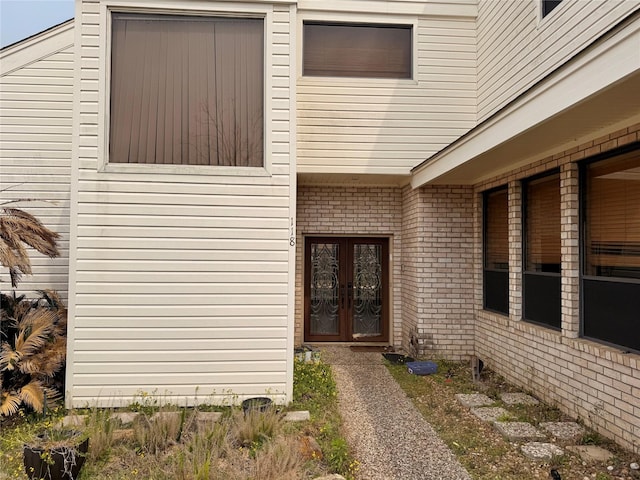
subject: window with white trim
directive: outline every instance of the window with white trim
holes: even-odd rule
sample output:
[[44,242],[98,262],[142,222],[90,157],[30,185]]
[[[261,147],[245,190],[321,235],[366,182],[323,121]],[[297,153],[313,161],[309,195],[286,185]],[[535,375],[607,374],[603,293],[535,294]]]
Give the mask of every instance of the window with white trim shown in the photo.
[[264,163],[264,113],[264,20],[256,18],[239,18],[113,13],[111,35],[109,162],[120,164],[163,164],[261,167]]
[[307,21],[303,23],[303,76],[335,77],[388,78],[407,79],[412,78],[412,25],[351,23]]

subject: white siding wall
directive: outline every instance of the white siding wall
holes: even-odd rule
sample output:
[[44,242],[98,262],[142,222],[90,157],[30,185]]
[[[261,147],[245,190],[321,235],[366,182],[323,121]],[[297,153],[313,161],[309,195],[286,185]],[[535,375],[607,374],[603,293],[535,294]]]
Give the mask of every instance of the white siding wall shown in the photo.
[[540,18],[540,1],[509,1],[479,0],[478,27],[478,122],[482,121],[582,50],[632,12],[640,8],[640,0],[565,0],[552,12],[543,19]]
[[[289,228],[291,187],[289,130],[291,110],[290,55],[291,17],[296,18],[287,5],[257,7],[269,12],[264,28],[269,34],[266,39],[267,103],[267,154],[271,163],[271,176],[220,176],[207,166],[193,173],[169,175],[155,172],[151,165],[146,173],[100,172],[99,134],[104,122],[99,116],[102,81],[106,61],[99,56],[101,17],[99,2],[85,1],[81,4],[79,65],[80,87],[75,127],[80,133],[73,152],[77,171],[77,191],[71,192],[77,202],[76,247],[72,256],[71,319],[67,380],[68,404],[77,406],[96,400],[103,404],[126,403],[139,392],[155,393],[173,401],[229,401],[267,393],[283,401],[291,392],[292,320],[289,290]],[[189,2],[175,2],[176,7],[187,6]]]
[[[65,300],[67,296],[69,244],[69,201],[72,130],[73,66],[73,24],[65,25],[10,47],[0,53],[0,187],[0,201],[28,198],[39,200],[9,205],[19,207],[35,215],[50,229],[60,234],[59,244],[60,258],[50,259],[29,248],[33,275],[24,276],[17,290],[32,297],[37,289],[56,289]],[[0,288],[4,293],[11,289],[9,276],[3,268],[0,277]]]
[[[408,15],[404,17],[392,17],[397,22],[416,25],[417,63],[413,80],[379,80],[303,77],[299,68],[297,103],[298,172],[306,173],[363,173],[408,175],[410,169],[463,134],[475,124],[476,114],[476,76],[475,21],[473,17],[438,16],[434,15],[426,17]],[[337,17],[330,13],[312,17],[357,22],[385,22],[386,16],[369,16],[366,11],[361,13],[348,13]],[[309,12],[300,11],[299,18],[309,18]],[[359,2],[369,4],[372,9],[377,2]],[[301,49],[302,37],[297,43]],[[303,28],[299,25],[300,38]]]

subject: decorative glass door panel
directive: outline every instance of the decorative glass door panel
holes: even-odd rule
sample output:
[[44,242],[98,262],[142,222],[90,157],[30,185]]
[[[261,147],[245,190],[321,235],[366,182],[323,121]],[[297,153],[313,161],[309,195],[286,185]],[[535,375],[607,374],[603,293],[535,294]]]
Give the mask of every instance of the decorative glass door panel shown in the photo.
[[354,338],[363,339],[380,336],[382,331],[383,296],[382,279],[382,244],[353,244],[353,296],[352,329]]
[[388,239],[368,238],[307,238],[305,252],[305,341],[388,341],[388,283],[387,279],[388,261]]
[[311,273],[310,286],[310,334],[315,335],[339,335],[340,331],[339,293],[340,282],[339,273],[339,265],[340,243],[315,243],[311,245],[310,264]]

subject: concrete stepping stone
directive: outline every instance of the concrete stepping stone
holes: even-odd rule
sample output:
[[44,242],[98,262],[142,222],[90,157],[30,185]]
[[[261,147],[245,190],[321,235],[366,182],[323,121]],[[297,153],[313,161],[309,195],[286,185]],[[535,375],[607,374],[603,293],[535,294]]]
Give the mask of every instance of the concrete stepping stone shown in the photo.
[[479,407],[477,408],[472,408],[471,411],[473,414],[481,420],[487,422],[494,422],[505,415],[508,415],[508,411],[501,407]]
[[544,434],[535,428],[532,424],[525,422],[499,422],[497,421],[493,423],[498,431],[511,441],[520,441],[524,442],[541,440],[546,438]]
[[199,431],[207,430],[208,428],[212,428],[212,425],[218,422],[222,417],[222,412],[204,412],[198,411],[196,418],[196,426]]
[[530,442],[521,446],[521,450],[524,455],[532,460],[541,461],[551,461],[554,457],[558,457],[564,455],[564,451],[556,445],[551,443],[537,442]]
[[292,411],[286,413],[284,419],[286,421],[297,422],[306,421],[310,420],[310,415],[309,411]]
[[501,399],[505,404],[510,405],[516,405],[520,404],[527,405],[535,405],[539,404],[539,401],[530,395],[523,393],[501,393]]
[[570,451],[579,455],[582,460],[586,462],[606,462],[614,455],[609,451],[600,447],[592,445],[588,445],[584,446],[569,446],[565,448]]
[[173,421],[180,421],[181,413],[180,411],[164,411],[162,412],[157,412],[152,415],[150,419],[152,421],[164,421],[168,422]]
[[69,427],[75,427],[84,426],[86,422],[87,415],[69,415],[62,418],[57,424],[58,427],[68,428]]
[[111,419],[119,421],[122,425],[130,424],[134,422],[138,415],[138,412],[119,412],[115,413],[112,413],[110,417]]
[[488,406],[492,405],[496,402],[485,394],[473,393],[475,394],[456,394],[455,396],[460,404],[468,408]]
[[538,425],[544,430],[557,439],[563,441],[575,441],[583,436],[585,431],[582,426],[575,422],[545,422]]

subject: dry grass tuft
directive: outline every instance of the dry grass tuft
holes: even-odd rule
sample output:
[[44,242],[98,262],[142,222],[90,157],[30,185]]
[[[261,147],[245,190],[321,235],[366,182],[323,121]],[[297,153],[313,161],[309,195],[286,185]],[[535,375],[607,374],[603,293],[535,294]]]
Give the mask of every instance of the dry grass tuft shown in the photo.
[[283,416],[278,413],[272,408],[264,412],[252,410],[244,414],[237,412],[233,415],[231,433],[233,439],[237,446],[244,447],[256,447],[279,434],[282,430],[284,421]]
[[111,451],[114,443],[114,434],[116,422],[111,417],[112,411],[109,409],[100,409],[93,407],[88,415],[86,423],[90,440],[90,444],[88,454],[88,460],[95,461],[107,457]]
[[133,424],[134,438],[138,446],[148,452],[154,454],[164,451],[169,447],[178,443],[181,437],[186,418],[186,411],[161,411],[151,416],[145,413],[140,413]]
[[302,456],[299,446],[299,439],[290,437],[280,437],[267,444],[264,448],[256,454],[255,473],[254,477],[263,480],[296,480],[304,477],[303,473],[306,467],[305,460]]

